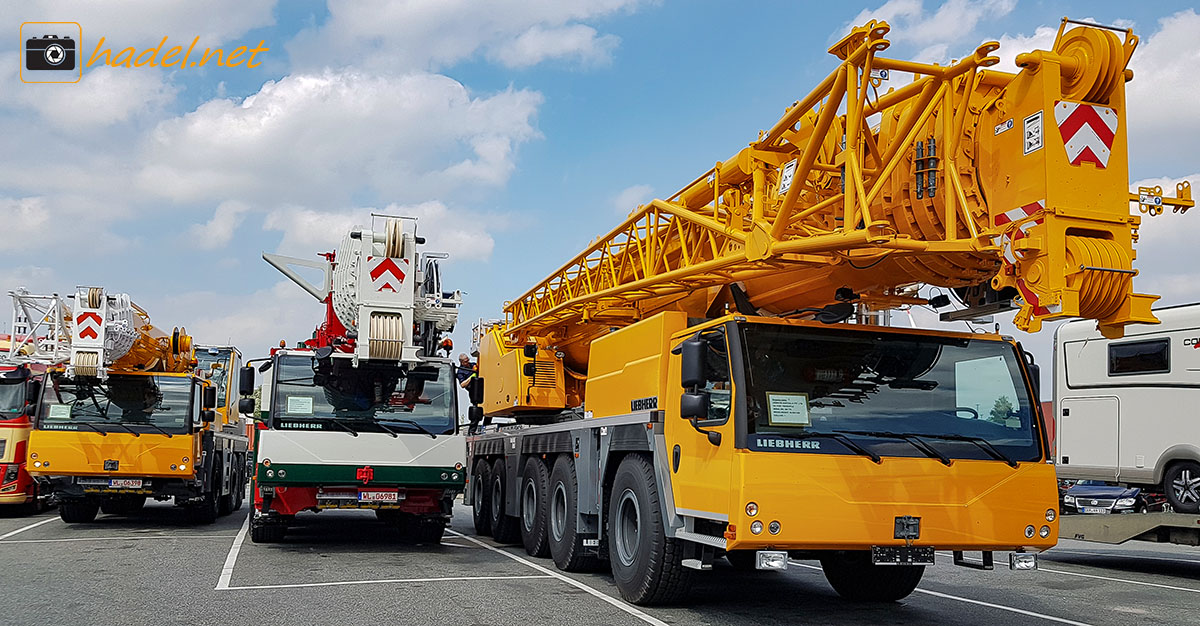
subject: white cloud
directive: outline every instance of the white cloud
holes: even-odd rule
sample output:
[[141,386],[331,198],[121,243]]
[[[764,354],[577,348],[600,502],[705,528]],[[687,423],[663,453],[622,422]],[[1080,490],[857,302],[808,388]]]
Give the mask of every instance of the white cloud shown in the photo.
[[500,45],[488,55],[508,67],[521,68],[533,66],[552,58],[563,58],[577,61],[584,65],[603,64],[611,61],[611,54],[620,42],[619,38],[613,35],[598,36],[595,29],[585,25],[576,24],[555,28],[545,28],[535,25],[512,41]]
[[180,88],[167,83],[164,71],[150,68],[128,71],[119,68],[99,67],[84,72],[82,80],[78,84],[69,86],[71,97],[65,98],[53,93],[48,93],[44,85],[23,83],[17,80],[15,66],[4,66],[0,71],[0,83],[9,84],[13,87],[0,92],[0,107],[21,110],[32,110],[56,128],[73,132],[108,126],[129,121],[136,116],[159,112],[173,101]]
[[188,240],[196,247],[207,250],[215,249],[227,245],[242,222],[250,207],[243,203],[235,201],[227,201],[219,204],[215,210],[212,218],[206,223],[192,225],[188,231]]
[[524,67],[554,57],[590,63],[606,62],[616,41],[614,37],[597,34],[594,29],[581,23],[636,9],[642,0],[493,0],[485,3],[466,0],[416,0],[400,3],[377,0],[329,0],[330,16],[323,25],[302,32],[287,46],[294,63],[301,68],[341,67],[348,64],[368,68],[433,69],[452,65],[481,53],[513,67]]
[[276,0],[209,0],[205,2],[166,2],[159,0],[108,0],[104,2],[85,0],[23,0],[19,2],[7,2],[0,6],[0,23],[16,26],[28,21],[47,22],[78,22],[83,30],[83,44],[88,55],[102,36],[107,39],[106,45],[139,46],[157,44],[164,35],[173,39],[201,37],[202,43],[219,43],[244,34],[251,29],[273,24]]
[[399,201],[420,201],[450,193],[470,193],[478,186],[503,185],[515,167],[513,159],[516,146],[538,136],[532,120],[543,98],[536,92],[510,89],[487,97],[474,96],[461,84],[445,76],[421,73],[398,76],[328,71],[318,74],[297,74],[264,84],[259,92],[243,100],[221,99],[209,101],[190,114],[162,122],[151,136],[139,180],[141,190],[182,202],[230,198],[292,204],[344,204],[364,190]]
[[264,229],[284,232],[279,248],[281,253],[306,257],[321,252],[336,250],[345,233],[355,226],[368,226],[370,213],[416,217],[418,234],[427,240],[428,246],[423,249],[450,252],[450,261],[488,260],[494,247],[494,241],[489,231],[505,227],[504,217],[491,216],[450,209],[440,202],[432,201],[404,206],[393,204],[379,210],[364,208],[342,211],[316,211],[311,209],[295,207],[273,210],[264,219]]
[[875,9],[864,9],[838,32],[834,34],[834,39],[840,39],[853,27],[863,25],[871,19],[887,21],[892,28],[887,38],[894,43],[921,47],[914,59],[922,61],[947,61],[950,55],[965,55],[973,50],[960,50],[951,46],[969,40],[980,22],[1005,16],[1015,8],[1016,0],[984,0],[980,1],[956,0],[947,0],[928,12],[921,0],[890,0]]
[[629,186],[616,195],[613,201],[613,206],[616,211],[623,214],[628,214],[637,209],[637,207],[651,200],[654,192],[653,187],[643,184]]
[[1052,50],[1058,27],[1039,26],[1032,35],[1019,34],[1015,35],[1006,34],[998,39],[1001,48],[992,54],[1001,60],[994,69],[1011,72],[1016,72],[1021,69],[1015,65],[1015,58],[1018,54],[1035,50]]
[[[281,339],[291,344],[310,337],[313,330],[323,321],[324,306],[298,286],[286,279],[231,301],[225,292],[203,291],[174,295],[148,302],[139,301],[150,313],[154,322],[164,326],[183,325],[197,343],[219,344],[232,343],[242,350],[245,358],[266,356],[269,348],[277,345]],[[232,303],[228,306],[211,306],[215,302]]]
[[1134,71],[1134,80],[1127,84],[1127,92],[1131,164],[1135,167],[1156,166],[1164,174],[1182,174],[1194,168],[1196,161],[1195,145],[1200,142],[1200,116],[1195,115],[1195,103],[1200,100],[1200,81],[1196,80],[1196,68],[1200,66],[1200,49],[1195,45],[1196,33],[1200,31],[1200,16],[1192,8],[1159,20],[1159,29],[1141,42],[1129,65]]

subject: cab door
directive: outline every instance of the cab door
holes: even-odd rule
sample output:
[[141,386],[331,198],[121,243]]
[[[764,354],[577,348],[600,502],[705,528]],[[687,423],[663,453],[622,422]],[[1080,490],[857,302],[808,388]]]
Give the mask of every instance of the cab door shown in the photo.
[[[728,520],[732,463],[735,445],[734,411],[735,399],[728,354],[728,343],[723,332],[714,332],[704,336],[708,350],[705,384],[696,390],[708,394],[710,405],[707,418],[695,422],[681,417],[680,398],[685,389],[681,385],[681,355],[672,353],[669,361],[666,410],[664,430],[675,508],[680,514],[712,519]],[[696,428],[720,434],[719,444],[714,444],[706,432],[699,432]]]

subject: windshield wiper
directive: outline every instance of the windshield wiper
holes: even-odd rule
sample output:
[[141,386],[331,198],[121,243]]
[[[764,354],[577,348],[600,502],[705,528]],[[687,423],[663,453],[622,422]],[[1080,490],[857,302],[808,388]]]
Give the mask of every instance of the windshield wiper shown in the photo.
[[106,415],[101,417],[108,423],[116,425],[127,431],[131,433],[136,437],[140,437],[142,434],[125,425],[120,421],[113,422]]
[[914,436],[936,439],[954,441],[962,441],[974,444],[994,459],[1002,461],[1014,468],[1018,468],[1018,462],[1005,454],[984,438],[975,436],[954,434],[933,434],[921,433]]
[[342,428],[351,434],[356,437],[359,436],[359,432],[353,428],[343,422],[337,418],[331,417],[329,421]]
[[871,437],[893,439],[905,441],[912,445],[927,456],[939,460],[942,464],[947,466],[951,465],[951,460],[943,453],[922,440],[919,435],[904,433],[898,433],[887,431],[872,431],[840,430],[835,432]]
[[415,428],[422,433],[429,435],[431,438],[436,439],[437,435],[424,427],[417,422],[409,419],[395,418],[396,419],[384,420],[376,420],[376,423],[382,427],[386,424],[408,425]]
[[82,421],[77,421],[74,423],[81,425],[86,426],[106,437],[108,433],[91,423]]
[[143,423],[137,423],[137,425],[142,426],[147,426],[152,428],[167,436],[167,438],[172,438],[173,436],[171,433],[153,423],[149,422]]
[[768,436],[776,436],[789,439],[802,439],[821,438],[832,439],[842,444],[843,446],[857,454],[870,458],[875,464],[882,464],[882,458],[877,454],[865,448],[839,432],[821,432],[811,431],[800,434],[769,433]]

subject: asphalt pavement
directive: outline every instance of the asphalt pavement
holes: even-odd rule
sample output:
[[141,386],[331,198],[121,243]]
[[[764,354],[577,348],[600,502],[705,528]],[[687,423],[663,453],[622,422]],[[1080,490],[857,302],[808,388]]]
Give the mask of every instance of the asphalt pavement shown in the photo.
[[[100,515],[94,523],[67,525],[52,510],[29,517],[0,517],[0,625],[109,624],[371,623],[376,624],[629,624],[1006,624],[1195,624],[1200,621],[1200,548],[1142,543],[1113,546],[1066,540],[1042,558],[1037,572],[979,571],[952,566],[949,554],[940,554],[914,594],[897,604],[860,604],[844,601],[833,592],[815,562],[794,561],[786,572],[736,572],[719,560],[713,571],[699,574],[689,601],[678,606],[642,608],[622,602],[608,573],[564,574],[548,559],[529,558],[519,546],[503,546],[472,533],[470,510],[460,505],[443,542],[438,546],[406,545],[394,529],[376,520],[371,512],[333,511],[299,516],[284,544],[254,545],[245,532],[247,507],[208,526],[194,526],[171,505],[152,503],[134,517]],[[996,564],[1007,564],[1007,556],[997,554]]]

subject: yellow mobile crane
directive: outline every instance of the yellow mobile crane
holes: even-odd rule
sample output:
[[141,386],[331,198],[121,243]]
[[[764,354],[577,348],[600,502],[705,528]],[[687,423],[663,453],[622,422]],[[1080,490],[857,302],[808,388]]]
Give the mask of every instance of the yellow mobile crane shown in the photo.
[[80,287],[75,296],[68,364],[47,370],[36,420],[29,441],[30,474],[48,479],[58,499],[60,516],[66,523],[89,522],[99,513],[124,514],[140,510],[148,497],[160,500],[172,499],[198,522],[207,523],[242,506],[248,478],[246,463],[247,437],[237,414],[226,406],[232,396],[226,392],[221,413],[216,412],[218,386],[227,387],[238,360],[236,350],[228,349],[213,381],[207,372],[199,372],[191,337],[181,327],[168,334],[151,324],[148,314],[123,294],[109,294],[99,287]]
[[[942,318],[961,319],[1016,308],[1015,324],[1033,333],[1048,319],[1089,317],[1111,338],[1132,323],[1154,323],[1151,295],[1133,293],[1133,246],[1141,218],[1129,210],[1133,200],[1148,214],[1193,206],[1186,182],[1172,199],[1155,190],[1128,191],[1125,85],[1137,39],[1130,30],[1063,20],[1053,48],[1020,54],[1017,74],[993,70],[995,41],[947,66],[884,58],[889,24],[872,20],[832,46],[837,68],[748,146],[666,198],[638,207],[621,224],[505,307],[505,319],[478,327],[480,383],[472,390],[471,420],[510,416],[523,425],[468,439],[475,527],[574,571],[607,559],[622,597],[637,603],[673,602],[686,593],[690,575],[723,555],[737,568],[784,569],[790,558],[819,559],[832,586],[849,599],[894,600],[911,593],[937,549],[953,551],[955,564],[973,566],[964,551],[981,551],[987,569],[996,550],[1012,551],[1010,567],[1027,570],[1058,539],[1056,481],[1037,395],[1038,367],[1011,337],[843,323],[854,314],[912,305],[946,306],[950,297],[921,298],[914,286],[950,288],[965,307]],[[889,74],[911,73],[912,83],[883,91]]]

